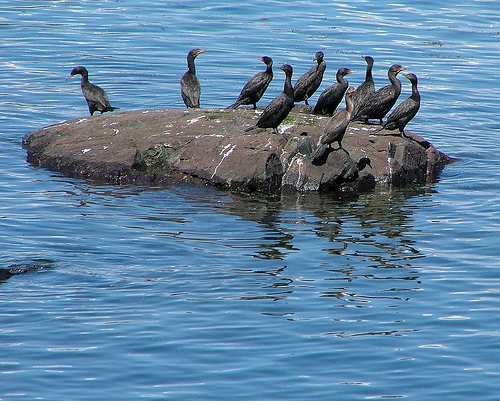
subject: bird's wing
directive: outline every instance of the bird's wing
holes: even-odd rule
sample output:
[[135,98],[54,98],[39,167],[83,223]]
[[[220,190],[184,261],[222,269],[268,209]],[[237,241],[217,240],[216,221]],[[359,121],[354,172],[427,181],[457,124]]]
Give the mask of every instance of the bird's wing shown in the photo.
[[265,72],[259,72],[250,79],[244,86],[239,96],[240,99],[251,97],[257,94],[268,86],[271,81],[272,75],[270,80]]
[[108,96],[104,90],[100,87],[94,84],[90,84],[83,86],[82,91],[86,100],[93,103],[100,104],[106,107],[110,105]]
[[388,117],[386,123],[396,121],[409,116],[412,112],[416,103],[413,100],[409,98],[404,101],[397,106]]
[[330,120],[325,127],[324,133],[322,135],[320,139],[320,143],[327,144],[335,141],[339,136],[343,135],[349,123],[350,117],[349,113],[344,109],[337,111]]

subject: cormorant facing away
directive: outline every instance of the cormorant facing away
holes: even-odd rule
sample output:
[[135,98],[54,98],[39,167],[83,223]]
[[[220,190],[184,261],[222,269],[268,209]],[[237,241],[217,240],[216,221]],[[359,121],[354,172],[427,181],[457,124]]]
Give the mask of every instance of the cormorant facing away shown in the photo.
[[341,110],[337,110],[333,116],[326,125],[323,133],[319,139],[316,149],[310,157],[312,162],[323,156],[327,148],[331,148],[331,144],[336,141],[337,141],[339,145],[338,149],[343,149],[341,143],[347,128],[351,119],[351,115],[353,106],[352,101],[352,95],[355,89],[351,87],[347,91],[345,98],[346,108]]
[[386,121],[381,129],[385,129],[392,130],[399,129],[399,133],[404,137],[404,128],[413,118],[417,113],[420,107],[420,95],[417,86],[418,81],[416,75],[412,73],[402,74],[411,81],[412,87],[412,92],[411,96],[397,106],[388,117]]
[[100,87],[96,85],[89,82],[88,77],[88,72],[86,68],[82,66],[76,66],[71,72],[67,79],[70,79],[72,76],[80,74],[82,76],[81,81],[81,89],[88,106],[91,117],[98,110],[102,115],[102,113],[115,110],[116,108],[111,106],[107,95],[105,91]]
[[200,108],[199,100],[200,101],[201,88],[200,83],[196,75],[195,64],[194,59],[200,54],[207,51],[207,49],[192,49],[187,56],[187,60],[188,70],[182,77],[180,82],[181,86],[181,92],[182,98],[185,104],[189,108]]
[[254,75],[244,86],[240,93],[236,102],[228,107],[235,109],[242,105],[248,105],[253,104],[253,109],[256,109],[256,103],[260,100],[273,78],[273,72],[272,68],[273,62],[272,57],[264,56],[258,59],[265,63],[267,67],[265,71],[262,71]]
[[326,68],[326,63],[323,58],[324,58],[324,52],[318,51],[315,55],[315,59],[312,61],[317,61],[317,66],[312,67],[309,71],[302,75],[297,81],[294,87],[294,101],[297,102],[305,101],[305,104],[308,105],[308,100],[314,93],[319,87],[322,81],[324,72]]
[[370,95],[375,92],[375,87],[373,78],[372,74],[372,70],[374,63],[374,59],[370,56],[362,56],[365,60],[367,64],[365,77],[365,81],[357,87],[355,91],[351,97],[353,102],[353,107],[352,120],[356,120],[358,116],[358,110],[362,109],[366,105]]
[[313,110],[313,114],[319,114],[332,116],[334,112],[337,108],[341,101],[350,83],[343,77],[354,72],[348,68],[342,68],[337,71],[336,78],[337,82],[329,87],[323,91],[319,97],[317,102]]
[[277,128],[290,112],[294,106],[293,91],[291,80],[293,72],[293,68],[289,64],[285,64],[280,67],[286,74],[283,92],[271,101],[265,108],[255,126],[250,127],[244,130],[249,131],[255,128],[273,128],[274,133],[278,134]]
[[398,73],[406,69],[406,68],[398,64],[393,64],[388,71],[388,77],[391,83],[388,85],[383,87],[376,91],[368,97],[367,102],[363,107],[357,111],[359,118],[365,119],[365,122],[370,119],[378,119],[381,125],[383,118],[395,104],[401,92],[401,83],[397,78]]

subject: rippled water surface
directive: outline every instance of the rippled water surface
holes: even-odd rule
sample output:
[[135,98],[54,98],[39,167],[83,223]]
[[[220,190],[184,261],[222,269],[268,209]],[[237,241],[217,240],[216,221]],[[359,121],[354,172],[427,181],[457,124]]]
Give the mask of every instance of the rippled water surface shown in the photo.
[[[498,172],[500,11],[496,1],[389,2],[283,1],[226,2],[218,1],[0,1],[0,243],[0,400],[135,400],[143,398],[177,400],[353,400],[371,399],[448,400],[499,400],[500,388],[500,250],[500,177]],[[106,89],[113,105],[122,110],[183,107],[178,87],[187,51],[195,47],[210,49],[196,60],[204,107],[223,107],[233,102],[245,81],[264,66],[255,57],[270,55],[277,65],[292,63],[297,77],[311,67],[314,53],[322,49],[328,65],[322,89],[333,82],[336,69],[346,66],[359,72],[349,77],[355,87],[364,79],[364,54],[374,56],[376,86],[385,85],[387,66],[398,61],[419,76],[423,107],[408,127],[459,161],[446,167],[436,184],[402,190],[391,189],[358,195],[296,194],[274,199],[248,197],[192,186],[161,188],[98,186],[28,166],[21,144],[22,136],[36,128],[88,114],[77,79],[64,81],[75,65],[86,65],[91,80]],[[266,104],[282,90],[283,78],[279,69],[261,104]],[[408,82],[403,82],[402,99],[410,94]]]

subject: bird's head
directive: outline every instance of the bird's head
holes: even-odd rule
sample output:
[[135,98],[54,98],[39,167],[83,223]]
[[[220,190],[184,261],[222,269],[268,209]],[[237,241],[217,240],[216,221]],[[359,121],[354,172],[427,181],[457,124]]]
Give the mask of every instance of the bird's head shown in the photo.
[[82,66],[78,66],[74,68],[73,68],[70,74],[66,80],[70,79],[72,76],[77,75],[88,76],[88,72],[86,68]]

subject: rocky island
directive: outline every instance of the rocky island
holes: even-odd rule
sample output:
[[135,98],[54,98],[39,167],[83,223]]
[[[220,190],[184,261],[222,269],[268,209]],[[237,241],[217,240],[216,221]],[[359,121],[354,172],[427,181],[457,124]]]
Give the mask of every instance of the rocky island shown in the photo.
[[284,189],[303,191],[331,191],[349,188],[359,191],[375,189],[379,186],[401,186],[435,180],[445,165],[453,160],[424,139],[407,131],[405,139],[396,131],[376,130],[381,126],[350,123],[342,143],[344,149],[329,149],[322,160],[311,163],[310,156],[329,118],[313,115],[309,106],[296,106],[279,128],[284,135],[274,134],[271,129],[256,129],[246,133],[244,129],[255,124],[261,110],[248,108],[230,109],[178,109],[144,110],[105,114],[65,121],[29,133],[23,139],[23,146],[27,151],[27,160],[33,165],[59,172],[70,177],[90,179],[101,183],[155,185],[189,182],[213,185],[220,188],[248,192],[276,193]]

